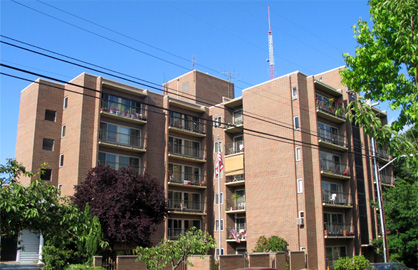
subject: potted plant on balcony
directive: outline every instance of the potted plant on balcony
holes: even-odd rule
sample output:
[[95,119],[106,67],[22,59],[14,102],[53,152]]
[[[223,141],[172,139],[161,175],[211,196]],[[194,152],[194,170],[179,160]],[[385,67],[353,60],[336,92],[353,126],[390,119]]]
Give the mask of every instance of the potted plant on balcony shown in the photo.
[[238,200],[241,196],[240,194],[234,193],[231,197],[231,198],[234,202],[234,205],[233,210],[237,210],[238,208]]

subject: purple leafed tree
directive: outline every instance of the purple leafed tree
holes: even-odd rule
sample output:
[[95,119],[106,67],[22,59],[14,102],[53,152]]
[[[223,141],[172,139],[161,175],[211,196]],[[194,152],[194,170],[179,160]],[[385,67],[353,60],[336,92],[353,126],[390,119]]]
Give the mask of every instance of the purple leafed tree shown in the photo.
[[99,166],[90,170],[87,177],[84,182],[79,185],[75,186],[75,192],[73,200],[81,209],[85,208],[86,203],[89,203],[91,213],[99,218],[106,239],[112,248],[116,242],[121,242],[143,246],[150,246],[150,234],[155,231],[157,227],[164,219],[167,214],[167,207],[164,194],[164,189],[157,179],[153,178],[146,174],[141,176],[135,171],[127,169],[114,170],[107,166]]

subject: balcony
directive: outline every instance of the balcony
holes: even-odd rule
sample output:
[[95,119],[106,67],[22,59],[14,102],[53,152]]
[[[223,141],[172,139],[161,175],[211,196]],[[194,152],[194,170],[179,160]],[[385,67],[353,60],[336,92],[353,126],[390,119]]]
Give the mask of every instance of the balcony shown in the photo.
[[242,132],[243,128],[243,112],[242,110],[238,110],[233,113],[232,123],[229,123],[225,124],[225,131],[228,132],[233,133]]
[[99,141],[100,145],[108,146],[108,147],[139,152],[143,152],[147,151],[143,148],[142,144],[142,140],[140,136],[136,136],[124,133],[110,131],[108,130],[100,130],[99,137]]
[[336,207],[351,208],[353,207],[349,201],[349,194],[347,193],[332,191],[327,190],[323,190],[322,193],[322,201],[324,206]]
[[206,184],[203,182],[203,178],[202,175],[198,174],[187,173],[173,172],[169,171],[168,174],[168,183],[172,185],[181,186],[187,186],[201,188],[206,188]]
[[318,131],[318,139],[319,145],[332,149],[344,151],[348,149],[345,145],[345,136],[333,133],[325,129],[319,128]]
[[168,146],[168,150],[169,156],[175,158],[184,160],[201,162],[205,162],[204,158],[203,157],[203,149],[201,149],[197,147],[186,147],[188,146],[173,143],[169,143]]
[[195,136],[198,137],[204,137],[206,136],[205,131],[205,124],[199,120],[189,120],[181,117],[171,116],[170,115],[169,122],[169,129],[174,131],[178,133]]
[[236,142],[228,144],[225,145],[226,149],[226,151],[225,155],[230,155],[243,153],[244,151],[244,145],[243,141],[239,141],[241,142]]
[[226,200],[226,212],[229,213],[238,213],[245,212],[246,203],[245,201],[245,197],[237,197],[239,198],[234,198]]
[[377,158],[385,162],[388,162],[390,158],[389,156],[388,149],[386,147],[378,146],[376,148],[376,158]]
[[178,240],[180,236],[185,234],[187,230],[188,229],[181,228],[183,229],[168,229],[168,237],[167,235],[168,240]]
[[350,174],[348,170],[346,165],[343,165],[340,163],[329,160],[324,159],[320,159],[321,175],[333,178],[342,179],[350,179]]
[[112,101],[106,100],[102,100],[101,105],[100,114],[112,118],[120,120],[122,119],[126,121],[133,122],[139,124],[144,124],[148,121],[145,113],[145,110],[141,107],[131,107],[133,106],[119,104]]
[[141,167],[137,165],[133,165],[122,163],[112,162],[108,161],[98,160],[98,165],[101,166],[108,166],[113,169],[115,169],[128,168],[133,170],[139,173],[141,172]]
[[237,242],[237,243],[241,242],[246,241],[246,227],[245,225],[239,229],[235,227],[236,237],[232,234],[230,230],[228,231],[227,236],[227,242]]
[[382,185],[393,185],[392,179],[392,175],[389,175],[391,174],[381,172],[380,175],[380,181]]
[[244,185],[245,183],[245,175],[243,174],[237,174],[239,175],[235,175],[227,176],[226,178],[225,185],[232,186],[237,186]]
[[354,238],[354,235],[353,228],[352,224],[332,224],[324,223],[324,234],[325,238]]
[[321,96],[317,96],[316,101],[316,107],[317,115],[323,118],[331,121],[337,123],[344,123],[346,120],[344,114],[344,107],[342,103],[343,102],[337,101],[335,102]]
[[204,211],[204,203],[203,201],[199,201],[181,200],[169,199],[168,202],[168,207],[169,211],[180,212],[184,213],[185,214],[190,214],[203,213]]

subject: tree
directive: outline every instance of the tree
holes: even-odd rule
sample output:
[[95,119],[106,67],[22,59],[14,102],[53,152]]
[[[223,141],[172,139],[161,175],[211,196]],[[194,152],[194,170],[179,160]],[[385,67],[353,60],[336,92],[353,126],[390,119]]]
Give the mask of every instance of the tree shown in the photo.
[[215,248],[216,244],[210,234],[194,227],[187,231],[185,235],[181,235],[177,241],[168,241],[167,239],[163,239],[156,247],[138,247],[134,250],[138,255],[138,260],[143,260],[149,269],[163,269],[170,262],[173,270],[177,269],[182,263],[185,263],[192,266],[188,259],[191,255],[201,255],[202,258],[211,248]]
[[99,218],[105,238],[113,249],[115,243],[120,242],[148,246],[150,245],[150,235],[164,219],[167,213],[167,209],[163,187],[158,180],[147,175],[139,175],[136,171],[124,168],[115,171],[108,166],[100,166],[90,170],[84,182],[74,188],[76,191],[72,200],[83,210],[88,202],[91,213]]
[[253,251],[254,252],[274,252],[287,251],[288,244],[284,239],[277,236],[272,236],[268,238],[264,236],[260,236],[258,240],[257,241],[256,246]]
[[1,172],[5,174],[3,179],[8,179],[2,182],[2,187],[0,191],[1,227],[1,235],[15,236],[25,229],[41,233],[45,240],[45,245],[43,249],[43,260],[45,263],[45,269],[61,269],[69,263],[85,263],[91,261],[91,257],[97,254],[99,245],[103,247],[107,244],[102,241],[102,236],[100,224],[96,218],[92,217],[87,206],[84,212],[80,212],[77,207],[66,198],[61,197],[58,189],[54,186],[45,183],[39,180],[35,180],[27,187],[21,185],[18,181],[19,176],[23,174],[27,176],[34,175],[32,172],[26,172],[24,167],[14,160],[8,160],[7,164],[0,166]]
[[412,153],[416,157],[406,160],[413,167],[418,167],[418,142],[416,136],[411,143],[397,133],[407,126],[416,131],[418,118],[418,4],[416,0],[369,0],[370,12],[374,27],[370,28],[366,22],[360,19],[354,30],[358,45],[355,51],[355,56],[344,55],[347,68],[341,71],[343,83],[356,92],[363,93],[365,98],[377,101],[389,101],[393,110],[400,109],[400,116],[390,125],[383,125],[378,117],[376,117],[370,107],[365,105],[363,101],[351,102],[347,111],[352,121],[354,120],[363,127],[367,134],[375,138],[377,142],[384,144],[389,143],[389,148],[393,156]]
[[334,262],[334,269],[337,270],[361,270],[368,266],[370,264],[369,260],[364,257],[365,256],[359,255],[361,256],[353,256],[352,258],[348,257],[343,257],[337,258],[339,259]]

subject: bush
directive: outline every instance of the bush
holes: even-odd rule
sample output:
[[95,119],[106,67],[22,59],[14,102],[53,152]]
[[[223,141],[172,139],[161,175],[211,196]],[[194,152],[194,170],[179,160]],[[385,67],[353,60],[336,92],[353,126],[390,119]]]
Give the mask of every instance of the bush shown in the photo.
[[66,268],[65,266],[65,270],[82,270],[86,269],[93,270],[105,270],[105,268],[101,267],[95,267],[87,265],[81,264],[74,264],[70,265],[69,264]]
[[260,237],[257,242],[255,247],[254,252],[272,252],[287,251],[287,248],[288,244],[284,239],[277,236],[272,236],[268,239],[264,236],[260,236]]
[[365,256],[359,255],[361,256],[355,256],[351,258],[349,257],[341,257],[337,260],[334,263],[334,269],[337,270],[361,270],[363,269],[370,264],[369,260],[364,257]]

